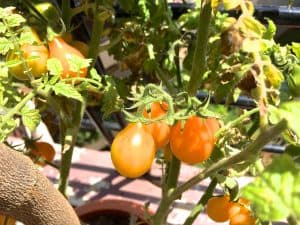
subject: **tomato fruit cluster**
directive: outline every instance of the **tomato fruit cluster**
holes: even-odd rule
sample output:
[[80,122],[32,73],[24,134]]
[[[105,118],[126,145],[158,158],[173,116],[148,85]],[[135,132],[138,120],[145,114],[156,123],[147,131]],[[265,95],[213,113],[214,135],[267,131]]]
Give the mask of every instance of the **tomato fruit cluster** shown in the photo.
[[180,120],[172,127],[170,135],[170,143],[171,149],[174,155],[180,160],[188,164],[193,164],[200,163],[208,159],[213,151],[215,140],[215,132],[219,129],[219,125],[216,119],[213,118],[209,119],[205,119],[197,116],[193,116],[186,120],[184,126]]
[[51,144],[50,144],[46,142],[39,141],[37,142],[33,142],[28,145],[29,151],[30,149],[29,155],[33,162],[41,166],[45,166],[46,164],[45,160],[46,161],[50,162],[53,161],[55,155],[55,151]]
[[248,208],[250,203],[247,199],[241,198],[236,202],[230,201],[230,200],[229,196],[225,195],[226,196],[221,196],[213,197],[208,200],[207,207],[206,211],[209,218],[210,218],[216,222],[225,222],[229,220],[230,221],[230,225],[255,225],[256,220],[255,219]]
[[[74,47],[66,42],[63,38],[59,37],[55,37],[50,41],[48,42],[48,46],[43,45],[37,33],[31,28],[31,33],[35,41],[33,44],[25,44],[20,47],[20,54],[17,50],[10,51],[7,57],[7,61],[20,61],[15,65],[9,66],[9,72],[16,78],[20,80],[29,80],[29,77],[24,70],[28,69],[34,78],[38,78],[47,72],[47,60],[50,58],[57,58],[60,62],[62,66],[63,70],[62,69],[61,79],[77,77],[86,77],[87,73],[87,68],[81,68],[79,72],[75,72],[70,69],[69,60],[72,56],[76,56],[83,59],[86,57],[75,47],[77,46],[81,50],[87,54],[88,49],[87,45],[83,43],[78,41],[74,41]],[[21,60],[24,60],[26,64],[22,63]]]

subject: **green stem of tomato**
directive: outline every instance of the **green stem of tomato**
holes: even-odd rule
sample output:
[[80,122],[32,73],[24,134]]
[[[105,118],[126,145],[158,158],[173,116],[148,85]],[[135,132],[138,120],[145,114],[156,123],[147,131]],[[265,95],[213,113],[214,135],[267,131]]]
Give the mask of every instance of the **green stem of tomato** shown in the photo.
[[196,46],[193,58],[192,65],[190,80],[188,84],[188,92],[191,96],[195,96],[195,95],[203,80],[203,77],[206,70],[206,57],[209,35],[209,30],[211,19],[212,10],[211,6],[211,2],[210,0],[207,0],[203,1],[203,9],[202,9],[200,14],[197,32]]
[[167,192],[172,189],[176,188],[178,181],[178,179],[180,171],[181,164],[180,160],[178,160],[173,154],[170,164],[169,168],[168,168],[166,184],[167,190]]
[[265,130],[251,143],[241,152],[230,157],[219,161],[212,165],[195,176],[172,191],[169,192],[167,196],[163,196],[160,204],[156,214],[152,217],[152,225],[161,225],[165,224],[167,214],[172,203],[182,195],[186,191],[203,180],[211,176],[217,172],[231,167],[236,164],[245,161],[250,161],[254,160],[259,152],[266,144],[279,135],[287,128],[287,122],[284,118],[276,125]]
[[218,131],[215,135],[217,138],[219,137],[225,132],[229,129],[239,124],[244,120],[250,116],[258,112],[259,112],[259,108],[255,108],[245,112],[244,114],[240,116],[236,119],[227,123],[227,124]]
[[71,24],[71,19],[72,19],[71,15],[72,11],[70,3],[72,1],[66,0],[62,0],[62,19],[63,19],[66,31],[69,31]]
[[[59,185],[58,189],[63,195],[67,197],[66,191],[68,186],[68,179],[71,166],[74,147],[76,143],[77,134],[79,130],[82,117],[83,117],[85,106],[82,102],[73,101],[67,102],[63,99],[60,103],[59,107],[60,117],[61,144],[61,157],[60,174]],[[57,99],[59,103],[60,99]],[[63,103],[66,106],[62,106]]]
[[192,225],[198,216],[203,210],[208,201],[211,197],[218,183],[216,178],[213,178],[207,188],[205,192],[200,199],[196,205],[192,210],[190,213],[190,214],[185,221],[183,225]]
[[35,91],[32,91],[23,98],[19,103],[4,116],[2,118],[2,122],[0,124],[0,129],[4,128],[3,127],[7,122],[9,120],[15,115],[20,112],[23,107],[24,107],[26,103],[34,97],[36,93]]

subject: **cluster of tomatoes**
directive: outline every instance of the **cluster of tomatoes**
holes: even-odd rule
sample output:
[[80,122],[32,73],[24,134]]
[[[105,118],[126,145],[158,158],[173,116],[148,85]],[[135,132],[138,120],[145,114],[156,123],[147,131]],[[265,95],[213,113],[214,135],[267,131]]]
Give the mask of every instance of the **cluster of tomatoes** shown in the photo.
[[222,196],[213,197],[208,200],[207,207],[206,211],[209,218],[210,218],[216,222],[225,222],[229,220],[230,221],[230,225],[255,225],[256,221],[249,208],[250,204],[248,200],[244,198],[240,198],[237,202],[230,201],[230,197],[226,195]]
[[[149,170],[154,159],[157,149],[167,148],[168,142],[173,155],[183,162],[191,164],[201,163],[209,158],[213,150],[215,142],[215,134],[220,127],[217,119],[213,118],[206,119],[194,115],[184,121],[179,121],[172,126],[163,121],[155,122],[149,124],[135,123],[131,123],[125,128],[117,134],[112,144],[111,151],[111,155],[112,161],[117,171],[125,177],[134,178],[141,176]],[[161,117],[167,113],[168,109],[168,105],[166,103],[152,102],[150,113],[144,110],[143,116],[146,118],[153,119]]]
[[[20,49],[21,51],[12,50],[8,55],[7,58],[8,61],[20,61],[15,65],[10,67],[9,72],[15,77],[20,80],[29,80],[29,76],[27,75],[26,70],[30,70],[31,74],[34,78],[38,78],[47,72],[47,60],[50,58],[57,58],[60,62],[62,66],[62,70],[61,77],[63,79],[71,77],[85,77],[87,74],[87,68],[82,68],[78,73],[71,70],[68,60],[73,56],[81,57],[82,59],[86,57],[76,48],[71,45],[73,43],[67,43],[62,37],[58,36],[55,37],[47,43],[47,46],[43,44],[35,30],[33,28],[29,28],[29,32],[30,32],[34,40],[34,44],[23,44]],[[78,45],[79,41],[74,41],[74,45]],[[26,64],[22,63],[19,62],[26,61]],[[81,46],[84,43],[80,42]],[[84,49],[85,53],[87,51]]]

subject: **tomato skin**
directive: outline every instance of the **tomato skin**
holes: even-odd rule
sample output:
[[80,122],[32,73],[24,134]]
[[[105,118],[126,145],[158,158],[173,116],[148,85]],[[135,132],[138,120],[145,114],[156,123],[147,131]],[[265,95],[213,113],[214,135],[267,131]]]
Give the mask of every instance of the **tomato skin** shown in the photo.
[[16,221],[14,218],[10,217],[8,217],[7,222],[6,224],[5,223],[6,216],[2,215],[0,215],[0,225],[9,225],[15,225]]
[[60,37],[55,37],[48,43],[50,54],[50,58],[55,58],[59,59],[62,65],[63,69],[63,71],[61,75],[61,79],[77,77],[86,77],[87,73],[87,68],[82,68],[79,72],[79,74],[76,72],[71,71],[70,68],[68,61],[72,56],[73,55],[75,55],[79,57],[84,58],[83,54],[78,50],[67,43]]
[[145,130],[144,126],[140,123],[131,123],[125,128],[117,134],[112,144],[111,149],[111,158],[115,168],[121,175],[130,178],[135,178],[141,176],[145,173],[150,169],[155,156],[156,149],[155,148],[155,143],[151,135],[147,132]]
[[217,197],[213,197],[208,200],[207,205],[206,211],[209,218],[210,218],[216,222],[223,222],[228,221],[230,217],[230,213],[229,211],[231,204],[230,206],[229,197],[227,196],[219,196]]
[[202,162],[208,159],[213,151],[214,145],[214,139],[213,135],[211,131],[206,123],[205,119],[195,116],[191,116],[186,122],[182,130],[181,129],[181,121],[179,121],[171,128],[170,139],[170,143],[171,149],[174,155],[180,160],[188,164],[194,164]]
[[85,57],[87,57],[88,56],[89,46],[85,43],[81,41],[75,40],[74,40],[70,42],[70,45],[74,47],[80,51],[83,55]]
[[50,144],[46,142],[38,141],[39,142],[35,142],[31,143],[29,147],[30,151],[30,158],[37,164],[41,166],[45,166],[47,164],[44,162],[42,162],[38,160],[39,157],[50,162],[53,161],[55,155],[55,151],[51,144]]
[[[148,124],[145,125],[145,129],[151,134],[155,142],[156,146],[156,148],[161,148],[163,147],[169,142],[170,134],[171,129],[169,125],[162,121],[158,121],[160,122],[155,122]],[[166,103],[159,104],[161,103],[158,102],[154,102],[151,106],[151,110],[148,114],[146,110],[143,112],[144,117],[152,119],[156,118],[161,117],[167,113],[168,107]]]
[[[22,56],[26,62],[28,67],[31,71],[31,75],[32,74],[34,78],[38,78],[42,76],[43,74],[47,72],[47,62],[49,55],[49,54],[48,50],[46,46],[42,45],[41,41],[36,31],[31,28],[29,28],[32,35],[36,43],[32,44],[26,44],[22,46],[21,45]],[[24,70],[23,63],[22,63],[12,67],[9,67],[9,72],[15,77],[20,80],[29,80],[29,78],[24,72]],[[7,60],[21,60],[21,56],[14,51],[12,51],[7,55]],[[39,57],[35,59],[30,59],[30,57]]]
[[241,212],[235,215],[230,218],[230,225],[255,225],[256,221],[256,219],[252,216],[250,211],[245,208],[241,210]]
[[[206,123],[210,129],[212,133],[213,134],[214,134],[220,129],[220,125],[219,121],[215,118],[207,118],[206,121]],[[217,138],[214,136],[215,141],[217,141]]]

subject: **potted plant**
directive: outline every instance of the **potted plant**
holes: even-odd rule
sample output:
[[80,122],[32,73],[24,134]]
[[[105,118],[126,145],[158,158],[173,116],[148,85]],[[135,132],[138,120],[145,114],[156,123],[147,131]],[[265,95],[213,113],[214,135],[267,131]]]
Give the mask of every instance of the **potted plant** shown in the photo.
[[[209,177],[212,181],[183,225],[192,224],[197,216],[206,208],[207,215],[216,222],[228,222],[232,225],[267,224],[271,221],[287,219],[289,224],[299,224],[299,197],[297,189],[299,185],[299,129],[297,116],[299,109],[299,43],[293,43],[282,46],[274,41],[276,26],[270,19],[266,19],[264,24],[254,17],[255,6],[249,0],[229,1],[202,1],[175,19],[166,0],[154,1],[102,1],[98,0],[71,5],[69,1],[63,0],[57,4],[61,6],[61,13],[52,3],[43,4],[37,1],[24,1],[20,9],[8,7],[0,8],[1,54],[1,107],[4,111],[0,115],[0,138],[3,143],[9,134],[18,127],[20,119],[25,127],[34,130],[40,119],[40,111],[50,107],[59,115],[60,139],[62,150],[58,191],[65,196],[74,147],[83,113],[88,105],[100,107],[104,117],[118,111],[125,114],[128,125],[117,134],[111,145],[111,158],[116,169],[120,174],[129,178],[137,178],[148,172],[155,157],[162,166],[161,186],[162,192],[160,204],[156,212],[147,214],[145,219],[148,224],[159,225],[166,224],[170,207],[184,192]],[[277,158],[266,168],[262,165],[259,156],[264,146],[279,137],[286,146],[286,153]],[[119,63],[122,76],[112,75],[100,76],[97,61],[98,53],[106,49]],[[83,26],[75,30],[80,15],[91,34],[87,52],[73,47],[74,38],[87,39],[79,34]],[[199,173],[182,184],[178,184],[181,163],[199,166]],[[29,172],[33,170],[27,162],[23,163],[3,146],[5,163],[16,161],[17,165],[22,167],[26,165]],[[254,182],[241,189],[237,182],[238,177],[251,172],[256,178]],[[24,221],[24,210],[16,209],[12,214],[8,208],[0,207],[0,212]],[[251,109],[233,108],[241,96],[252,100]],[[44,206],[50,213],[38,224],[52,224],[53,208]],[[33,155],[37,140],[30,140],[26,146],[26,153]],[[70,224],[80,224],[64,202],[64,209],[70,213]],[[11,193],[7,188],[1,193],[12,207],[17,206],[8,200]],[[37,162],[46,163],[50,160],[41,154],[35,157]],[[223,189],[223,195],[213,195],[217,184]],[[25,104],[33,98],[36,102],[35,108],[30,108]],[[8,172],[12,167],[11,163],[2,165],[3,170]],[[54,191],[48,186],[40,193],[46,193]],[[235,18],[223,11],[238,12]],[[17,10],[29,16],[27,21]],[[23,93],[24,87],[29,88],[31,92]],[[104,38],[108,40],[108,44],[101,44]],[[61,199],[55,190],[55,198]],[[19,178],[19,183],[27,182]],[[32,211],[36,218],[41,217]]]

